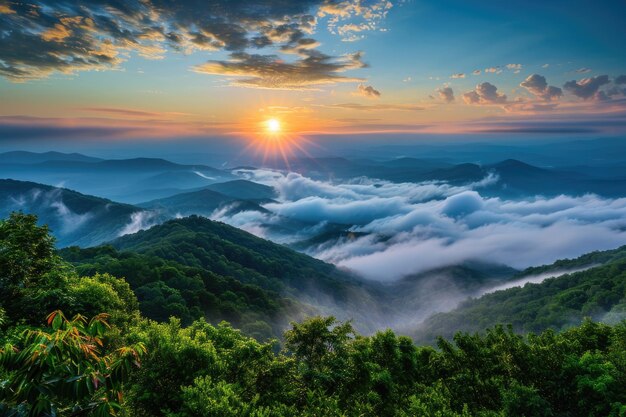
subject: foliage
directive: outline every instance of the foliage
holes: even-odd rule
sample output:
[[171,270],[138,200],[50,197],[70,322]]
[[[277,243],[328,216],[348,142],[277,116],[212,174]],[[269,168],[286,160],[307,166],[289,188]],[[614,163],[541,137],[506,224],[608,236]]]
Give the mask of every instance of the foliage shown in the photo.
[[[604,320],[615,323],[626,318],[626,249],[621,249],[607,253],[598,252],[582,257],[586,263],[560,261],[558,267],[578,267],[609,259],[606,264],[582,271],[544,280],[538,284],[532,284],[500,291],[467,301],[451,312],[437,314],[426,320],[414,336],[417,340],[430,343],[438,334],[449,338],[457,331],[479,331],[500,323],[510,323],[519,332],[537,332],[550,328],[560,331],[581,322],[584,317],[591,317],[596,320]],[[537,269],[532,269],[533,273],[538,273]]]
[[225,324],[215,327],[201,320],[184,329],[176,319],[166,323],[145,323],[128,337],[129,342],[140,340],[149,348],[142,368],[133,374],[129,400],[133,415],[178,417],[197,416],[432,416],[443,417],[496,416],[622,416],[626,407],[626,392],[622,389],[626,380],[626,323],[610,326],[587,321],[580,326],[558,334],[551,331],[525,337],[515,334],[510,328],[496,327],[483,334],[457,334],[451,342],[440,338],[437,348],[416,346],[409,339],[387,331],[366,337],[355,334],[349,323],[340,323],[331,317],[316,317],[294,325],[285,335],[286,349],[275,355],[271,344],[256,342]]
[[183,265],[205,269],[226,277],[231,277],[241,282],[253,284],[265,289],[278,292],[299,290],[303,291],[319,288],[340,300],[347,295],[345,283],[354,281],[351,277],[338,271],[334,266],[299,253],[284,246],[273,243],[228,225],[197,216],[168,221],[159,226],[117,239],[111,244],[116,248],[159,257],[163,259],[171,260]]
[[7,373],[7,379],[3,382],[0,394],[5,407],[25,406],[31,416],[75,415],[114,416],[119,414],[123,404],[122,384],[127,379],[132,367],[138,366],[140,357],[146,351],[142,344],[120,347],[109,352],[106,343],[106,332],[109,326],[106,320],[106,315],[98,315],[89,320],[79,314],[69,321],[59,310],[49,314],[47,322],[50,328],[45,330],[26,330],[17,345],[5,345],[0,351],[0,364]]
[[77,271],[82,275],[91,275],[101,273],[107,273],[124,278],[135,292],[139,301],[139,308],[143,316],[158,321],[166,321],[172,316],[180,318],[183,324],[189,325],[193,320],[204,317],[215,323],[226,320],[242,328],[246,329],[247,333],[261,339],[280,335],[280,327],[276,324],[289,317],[296,308],[295,302],[252,284],[246,284],[228,276],[222,276],[204,268],[183,265],[175,261],[164,259],[157,256],[117,250],[111,246],[102,246],[94,248],[81,249],[76,247],[65,249],[60,252],[65,259],[74,264]]
[[[211,256],[238,257],[237,266],[261,261],[260,271],[280,257],[257,259],[266,250],[281,252],[273,246],[245,253],[221,241],[232,230],[191,218],[190,223],[172,223],[151,239],[134,240],[140,253],[131,254],[104,247],[85,252],[72,249],[64,255],[90,258],[90,263],[78,263],[82,273],[95,275],[83,278],[46,248],[47,232],[35,225],[34,219],[15,215],[3,229],[18,236],[3,235],[0,260],[12,269],[4,274],[3,289],[13,291],[24,305],[2,301],[0,323],[6,317],[3,348],[0,353],[0,412],[15,416],[30,412],[34,416],[122,415],[162,417],[238,416],[261,417],[355,417],[359,416],[394,417],[422,416],[445,417],[576,417],[625,417],[626,409],[626,321],[609,325],[586,320],[578,326],[563,325],[538,333],[519,335],[514,327],[493,326],[482,333],[457,333],[451,338],[439,338],[435,346],[419,346],[387,329],[366,337],[357,333],[350,322],[342,323],[331,317],[313,317],[292,326],[285,334],[282,351],[275,341],[260,342],[225,323],[214,325],[202,319],[185,323],[175,317],[161,323],[137,317],[134,287],[143,302],[150,300],[148,292],[160,293],[169,306],[202,306],[186,296],[218,284],[225,286],[213,293],[217,299],[231,300],[243,292],[244,284],[209,276],[203,265],[213,266]],[[514,303],[526,302],[533,313],[522,317],[557,321],[583,311],[590,302],[613,309],[623,303],[626,261],[614,257],[606,265],[507,293]],[[31,312],[60,305],[72,311],[111,311],[112,326],[107,325],[104,315],[96,314],[89,322],[80,314],[70,321],[57,310],[48,317],[48,328],[40,329]],[[185,261],[168,259],[164,251],[180,251],[168,256],[184,259],[189,239],[199,239],[199,250],[192,250]],[[293,283],[288,273],[270,274],[289,288]],[[115,268],[129,272],[131,284],[104,272],[118,273]],[[13,243],[26,236],[32,236],[27,243],[39,251]],[[195,222],[203,232],[197,236],[191,230]],[[515,311],[501,299],[502,311]],[[535,306],[531,297],[537,297],[545,306]],[[262,244],[246,236],[248,245]],[[263,305],[262,298],[245,307]],[[206,237],[214,246],[201,246]],[[106,272],[93,265],[108,265]],[[158,313],[142,305],[151,315]],[[215,227],[211,238],[208,229]]]
[[135,295],[125,281],[106,274],[96,274],[90,277],[80,277],[71,266],[63,261],[55,252],[54,241],[46,226],[37,226],[37,217],[20,213],[12,213],[8,219],[0,221],[0,306],[4,309],[8,322],[20,322],[32,325],[41,325],[43,320],[50,311],[62,310],[70,316],[77,314],[92,316],[105,312],[109,314],[113,323],[120,324],[131,322],[137,315],[138,304]]

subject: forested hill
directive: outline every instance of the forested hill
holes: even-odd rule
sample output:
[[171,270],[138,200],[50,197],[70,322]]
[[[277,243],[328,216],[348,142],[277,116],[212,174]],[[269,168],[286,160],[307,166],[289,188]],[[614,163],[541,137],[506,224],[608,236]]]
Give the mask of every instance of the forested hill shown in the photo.
[[[137,309],[137,298],[125,280],[105,273],[85,276],[58,258],[48,229],[37,225],[37,218],[16,212],[0,224],[0,416],[185,417],[270,417],[398,417],[421,416],[444,417],[548,416],[561,417],[623,417],[626,413],[626,322],[610,326],[589,321],[560,333],[548,331],[538,335],[520,336],[499,326],[477,335],[455,334],[453,341],[439,340],[436,347],[414,345],[408,337],[398,336],[388,329],[366,337],[358,334],[350,323],[342,323],[331,317],[313,317],[301,323],[293,323],[284,334],[281,351],[273,342],[260,343],[225,323],[215,326],[201,319],[184,326],[177,317],[163,323],[145,319]],[[118,263],[183,283],[174,262],[158,265],[158,258],[103,247],[84,250],[68,249],[71,253],[89,254],[114,266]],[[225,291],[219,298],[231,299],[236,289],[232,282],[232,291]],[[621,260],[606,265],[619,267]],[[126,256],[135,261],[125,265]]]
[[597,265],[586,270],[547,279],[540,283],[535,284],[529,283],[523,286],[494,292],[475,299],[468,300],[452,312],[435,314],[424,322],[413,336],[417,340],[423,342],[431,342],[438,336],[451,337],[456,331],[478,332],[500,323],[511,324],[516,332],[537,332],[549,329],[561,330],[570,326],[580,324],[585,317],[615,323],[626,318],[626,245],[615,250],[589,253],[576,259],[558,261],[551,265],[526,269],[521,276]]
[[193,216],[188,218],[172,220],[136,234],[123,236],[108,245],[83,249],[75,247],[65,249],[59,252],[66,260],[72,263],[80,274],[109,273],[126,279],[137,296],[142,315],[160,321],[166,320],[171,316],[180,317],[184,323],[203,317],[215,323],[225,319],[260,339],[279,336],[290,321],[315,314],[332,312],[345,319],[356,318],[363,330],[374,331],[363,326],[372,322],[366,316],[384,307],[384,303],[369,301],[378,294],[374,286],[358,280],[328,264],[230,226],[201,217]]
[[306,291],[314,289],[326,291],[340,299],[345,285],[356,285],[359,281],[331,265],[278,244],[262,239],[244,231],[228,225],[197,216],[191,216],[186,218],[171,220],[155,227],[116,239],[111,243],[115,248],[159,257],[163,259],[173,260],[184,265],[203,268],[224,275],[231,276],[242,282],[254,284],[266,289],[289,293]]

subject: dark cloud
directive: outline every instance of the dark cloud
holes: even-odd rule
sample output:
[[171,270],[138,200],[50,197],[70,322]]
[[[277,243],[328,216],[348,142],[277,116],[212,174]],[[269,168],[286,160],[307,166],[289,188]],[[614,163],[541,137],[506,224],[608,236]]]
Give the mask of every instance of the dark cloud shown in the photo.
[[567,91],[573,94],[578,97],[586,100],[590,98],[595,97],[601,87],[610,83],[608,75],[600,75],[600,76],[585,78],[579,81],[572,80],[565,83],[563,87]]
[[[214,69],[210,73],[229,75],[234,71],[250,73],[251,80],[240,82],[237,85],[286,88],[296,85],[309,85],[314,82],[302,82],[308,75],[321,84],[346,80],[335,73],[361,66],[340,57],[330,57],[314,50],[320,45],[313,37],[319,18],[325,15],[330,24],[357,18],[372,26],[385,16],[391,4],[383,7],[377,2],[366,5],[360,0],[337,1],[333,0],[181,0],[177,1],[155,0],[53,0],[29,2],[5,2],[0,10],[0,75],[17,82],[45,77],[54,72],[70,74],[79,71],[118,68],[130,51],[151,59],[163,58],[168,48],[185,52],[222,50],[232,52],[230,61],[210,61],[205,65]],[[247,50],[272,48],[284,54],[292,54],[298,56],[292,63],[281,65],[269,63],[278,60],[274,55],[257,55]],[[360,55],[354,54],[353,59],[360,62]],[[301,71],[302,76],[294,76],[293,71]]]
[[366,105],[355,103],[343,103],[339,104],[335,104],[323,106],[325,107],[343,109],[351,110],[372,111],[386,111],[390,110],[395,111],[419,111],[424,110],[424,107],[415,105],[405,104],[380,104]]
[[99,139],[107,139],[125,137],[132,135],[140,129],[129,127],[101,127],[79,126],[34,126],[14,124],[0,124],[0,143],[20,143],[24,141],[58,140],[61,139],[78,139],[82,140]]
[[626,75],[621,75],[617,77],[616,77],[614,81],[614,83],[618,85],[625,84],[626,84]]
[[474,90],[464,93],[463,96],[464,101],[468,104],[505,104],[507,101],[507,95],[498,92],[496,86],[488,82],[483,82],[485,83],[478,84]]
[[595,128],[573,127],[500,127],[497,128],[493,128],[474,130],[478,133],[515,133],[526,134],[530,133],[535,134],[573,134],[596,133],[601,131]]
[[437,92],[440,98],[446,102],[449,103],[453,102],[455,100],[454,93],[451,87],[442,87],[437,90]]
[[293,62],[285,62],[276,55],[269,55],[249,54],[244,52],[232,53],[230,61],[210,61],[204,64],[194,67],[194,72],[219,75],[238,78],[230,85],[259,88],[292,89],[308,89],[318,85],[342,82],[355,82],[362,81],[362,79],[343,76],[340,73],[353,69],[363,68],[367,66],[363,61],[360,53],[351,54],[336,58],[317,51],[307,51],[307,57]]
[[370,98],[377,98],[381,96],[381,93],[372,86],[367,86],[363,84],[359,84],[357,89],[357,93],[355,94]]
[[523,81],[520,85],[539,98],[548,101],[554,100],[558,100],[563,94],[560,88],[548,85],[545,77],[538,74],[532,74]]
[[160,113],[151,112],[139,110],[118,108],[98,107],[87,107],[79,109],[81,110],[89,112],[114,115],[118,115],[136,117],[155,117],[160,116]]

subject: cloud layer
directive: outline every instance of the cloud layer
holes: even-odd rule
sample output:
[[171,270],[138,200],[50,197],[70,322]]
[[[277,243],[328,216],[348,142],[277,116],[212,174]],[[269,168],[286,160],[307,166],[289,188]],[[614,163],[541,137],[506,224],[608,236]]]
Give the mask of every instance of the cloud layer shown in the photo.
[[[273,214],[255,213],[240,213],[232,217],[219,214],[216,218],[282,243],[310,238],[334,225],[343,225],[348,233],[308,247],[308,252],[319,258],[353,270],[367,278],[382,281],[393,281],[405,276],[470,261],[504,264],[517,268],[548,263],[560,258],[573,257],[595,250],[613,248],[626,243],[626,198],[612,200],[590,195],[576,197],[560,196],[553,198],[534,197],[518,202],[480,195],[481,188],[499,180],[491,176],[478,183],[455,187],[445,183],[391,183],[363,178],[355,182],[338,184],[313,180],[294,173],[285,174],[271,171],[240,171],[242,176],[273,186],[279,194],[278,202],[263,205]],[[302,224],[295,237],[281,231],[278,226],[285,223],[285,218]]]
[[[194,68],[196,72],[242,77],[233,83],[240,86],[268,88],[299,88],[314,85],[356,80],[338,73],[364,66],[359,53],[343,56],[330,56],[318,51],[319,42],[313,37],[320,21],[324,21],[331,32],[347,37],[370,30],[377,30],[393,3],[387,1],[363,2],[359,0],[305,0],[293,1],[271,0],[180,0],[175,2],[163,0],[87,0],[79,2],[66,0],[40,0],[32,2],[0,2],[0,75],[14,81],[24,81],[45,77],[55,72],[68,74],[86,70],[101,70],[117,68],[134,53],[150,59],[163,59],[168,51],[179,51],[185,53],[222,51],[230,54],[226,60],[211,60]],[[271,53],[257,53],[249,51],[265,51],[271,49]],[[286,62],[281,55],[293,56]]]

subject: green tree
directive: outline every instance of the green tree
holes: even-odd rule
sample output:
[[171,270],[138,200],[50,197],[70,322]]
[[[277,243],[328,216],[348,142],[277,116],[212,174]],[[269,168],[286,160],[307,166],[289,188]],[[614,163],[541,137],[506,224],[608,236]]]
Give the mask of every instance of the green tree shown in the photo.
[[107,346],[106,334],[109,327],[105,315],[98,315],[89,320],[79,314],[69,321],[59,310],[48,315],[49,330],[26,330],[16,345],[5,345],[0,351],[0,364],[8,374],[1,387],[0,394],[2,403],[10,407],[24,407],[29,411],[29,416],[86,415],[101,417],[118,415],[122,409],[123,400],[122,385],[127,379],[133,367],[139,366],[140,357],[145,353],[145,347],[140,343],[130,346],[122,346],[110,351]]
[[18,317],[23,317],[27,316],[23,311],[25,293],[30,288],[35,287],[40,284],[43,277],[59,266],[60,261],[55,253],[54,240],[46,226],[37,226],[37,216],[24,214],[20,212],[12,212],[8,219],[0,220],[0,300],[9,318],[14,320]]

